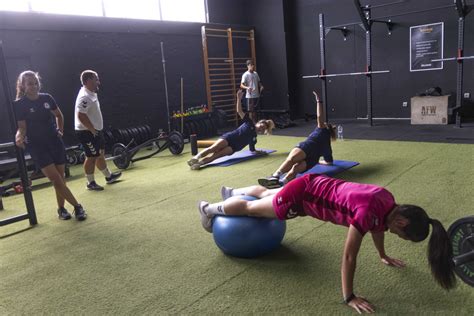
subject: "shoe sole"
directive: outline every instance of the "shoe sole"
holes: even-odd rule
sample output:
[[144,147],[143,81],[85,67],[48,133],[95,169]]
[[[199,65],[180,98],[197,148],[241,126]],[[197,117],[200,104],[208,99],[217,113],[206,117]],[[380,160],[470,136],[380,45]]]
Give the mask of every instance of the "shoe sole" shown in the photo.
[[[203,207],[206,202],[202,201],[199,201],[198,203],[198,207],[201,219],[201,224],[202,226],[207,232],[212,233],[212,218],[209,218],[205,212],[203,211]],[[206,221],[203,221],[203,218],[206,218]],[[206,225],[209,223],[210,223],[210,225]]]
[[92,191],[102,191],[105,189],[103,188],[91,188],[87,187],[87,190]]
[[191,159],[187,161],[187,163],[190,167],[195,164],[199,162],[198,159]]
[[279,180],[275,179],[258,179],[259,186],[260,185],[270,189],[275,188],[281,187]]
[[194,164],[191,166],[191,170],[199,170],[201,166],[200,164]]
[[120,178],[122,174],[119,175],[115,178],[109,181],[106,180],[107,185],[108,184],[111,184],[115,182]]
[[64,217],[58,216],[58,219],[63,220],[69,220],[73,217],[70,216],[68,217]]
[[221,196],[224,201],[228,198],[226,195],[227,190],[226,187],[222,186],[224,187],[221,187]]

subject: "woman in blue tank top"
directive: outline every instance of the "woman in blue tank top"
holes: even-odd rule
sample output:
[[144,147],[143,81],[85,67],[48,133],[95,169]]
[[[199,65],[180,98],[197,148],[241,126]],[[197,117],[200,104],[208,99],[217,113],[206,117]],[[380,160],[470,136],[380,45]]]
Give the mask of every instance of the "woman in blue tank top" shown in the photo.
[[[308,170],[318,163],[325,164],[332,164],[333,160],[332,154],[331,141],[336,139],[336,134],[335,127],[328,123],[324,122],[325,117],[322,104],[317,93],[313,91],[316,100],[317,108],[317,125],[314,131],[308,136],[306,140],[300,143],[291,151],[286,159],[277,170],[273,173],[271,177],[258,179],[259,184],[268,188],[275,188],[283,185],[295,178],[297,174]],[[324,160],[320,161],[321,156]],[[282,179],[279,178],[284,175]]]
[[202,166],[224,156],[231,155],[235,152],[242,150],[246,146],[248,145],[251,152],[255,154],[262,153],[254,148],[257,141],[257,133],[264,134],[270,134],[274,126],[273,120],[261,120],[254,124],[249,115],[243,112],[241,104],[241,100],[244,92],[240,89],[237,93],[236,108],[237,113],[244,122],[236,129],[224,134],[212,145],[196,155],[187,162],[192,170],[198,170]]

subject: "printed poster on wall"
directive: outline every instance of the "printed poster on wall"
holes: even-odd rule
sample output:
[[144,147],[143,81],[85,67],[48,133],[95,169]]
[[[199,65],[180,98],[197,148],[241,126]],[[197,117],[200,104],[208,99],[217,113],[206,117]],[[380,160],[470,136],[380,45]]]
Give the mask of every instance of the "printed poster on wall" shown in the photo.
[[440,23],[429,24],[410,27],[410,70],[411,72],[443,69],[443,61],[432,62],[433,59],[439,59],[443,58],[444,22],[438,22]]

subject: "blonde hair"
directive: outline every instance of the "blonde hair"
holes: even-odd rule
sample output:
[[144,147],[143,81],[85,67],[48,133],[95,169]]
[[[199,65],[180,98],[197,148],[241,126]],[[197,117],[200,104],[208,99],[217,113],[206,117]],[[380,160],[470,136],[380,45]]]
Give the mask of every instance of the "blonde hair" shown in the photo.
[[275,128],[275,124],[274,124],[273,120],[267,120],[261,119],[263,120],[258,121],[258,123],[263,124],[265,124],[266,127],[264,133],[266,135],[270,135],[272,134],[272,130]]
[[31,71],[32,70],[28,70],[21,73],[20,73],[17,79],[16,88],[16,100],[18,100],[24,97],[26,93],[25,90],[25,81],[27,77],[33,77],[37,80],[39,88],[41,88],[41,83],[39,73]]
[[81,73],[80,78],[82,85],[85,85],[87,81],[94,78],[94,77],[98,77],[98,73],[92,70],[85,70]]

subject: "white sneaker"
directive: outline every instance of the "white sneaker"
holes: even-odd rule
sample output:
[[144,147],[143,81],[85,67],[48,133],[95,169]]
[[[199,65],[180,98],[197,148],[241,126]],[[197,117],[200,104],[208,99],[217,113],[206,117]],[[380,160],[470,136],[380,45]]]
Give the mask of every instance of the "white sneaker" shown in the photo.
[[202,164],[199,162],[196,163],[192,165],[191,166],[191,170],[199,170]]
[[209,217],[205,211],[204,208],[209,205],[209,203],[205,201],[199,201],[198,204],[198,208],[200,213],[201,221],[202,226],[207,232],[212,233],[212,220],[213,216]]
[[232,194],[233,188],[224,186],[222,186],[221,190],[221,194],[222,198],[224,201],[233,196]]
[[187,164],[191,167],[193,165],[198,163],[199,161],[199,160],[193,157],[192,159],[191,157],[191,159],[187,161]]

